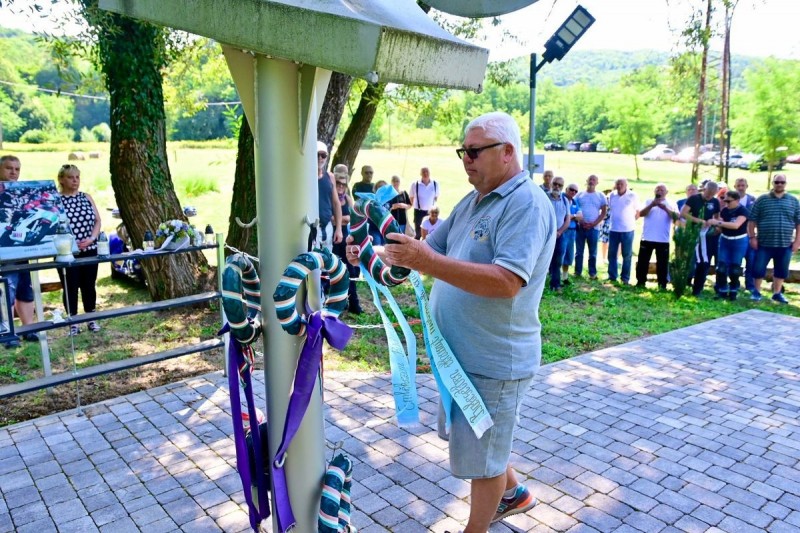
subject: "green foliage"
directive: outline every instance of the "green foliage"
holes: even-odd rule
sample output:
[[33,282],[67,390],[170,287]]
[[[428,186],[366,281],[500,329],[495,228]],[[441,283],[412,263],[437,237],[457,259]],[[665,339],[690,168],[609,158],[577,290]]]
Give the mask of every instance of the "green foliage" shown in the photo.
[[103,122],[94,126],[91,131],[94,136],[95,140],[101,142],[109,142],[111,138],[111,131],[110,127],[107,123]]
[[176,180],[176,188],[180,191],[182,191],[185,196],[190,198],[197,197],[210,192],[219,192],[219,188],[216,179],[209,177],[191,176],[182,178]]
[[702,225],[691,221],[687,221],[684,227],[676,229],[673,234],[674,249],[673,253],[673,257],[670,263],[670,276],[674,294],[676,299],[680,299],[685,294],[687,287],[693,261],[693,257]]
[[79,138],[80,142],[95,142],[96,140],[95,135],[87,128],[85,127],[80,130],[79,134]]

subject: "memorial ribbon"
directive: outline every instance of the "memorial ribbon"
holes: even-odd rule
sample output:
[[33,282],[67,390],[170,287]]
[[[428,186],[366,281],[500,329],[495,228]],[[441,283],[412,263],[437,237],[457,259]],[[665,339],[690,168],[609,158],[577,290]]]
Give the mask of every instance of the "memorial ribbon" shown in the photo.
[[[361,269],[372,293],[374,306],[378,309],[387,337],[387,341],[390,357],[390,365],[392,382],[398,425],[402,427],[419,422],[419,414],[416,385],[416,339],[399,306],[388,288],[374,280],[367,269]],[[383,295],[392,310],[405,338],[405,350],[393,325],[383,308],[380,298],[379,293]]]
[[293,386],[283,430],[282,440],[272,465],[272,479],[276,497],[276,505],[278,512],[278,524],[280,532],[284,533],[294,525],[294,520],[282,522],[280,512],[280,494],[288,494],[286,475],[284,468],[287,450],[299,428],[309,404],[314,387],[321,368],[323,347],[323,340],[327,340],[330,345],[339,350],[344,349],[352,334],[352,330],[335,316],[317,311],[309,316],[306,331],[307,336],[296,367]]
[[453,399],[461,410],[477,438],[481,438],[485,431],[492,427],[493,421],[483,401],[466,373],[463,369],[442,335],[432,315],[428,299],[419,272],[412,271],[408,278],[414,288],[420,311],[426,348],[431,364],[431,368],[438,386],[446,417],[446,430],[449,434],[451,415],[451,405]]

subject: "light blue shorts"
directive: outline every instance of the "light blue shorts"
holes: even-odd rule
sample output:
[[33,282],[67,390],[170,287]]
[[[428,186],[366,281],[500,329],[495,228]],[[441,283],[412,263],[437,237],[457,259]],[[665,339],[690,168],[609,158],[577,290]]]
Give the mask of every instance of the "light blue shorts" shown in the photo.
[[514,432],[518,419],[519,410],[524,396],[529,388],[532,378],[505,381],[472,374],[468,375],[484,402],[495,424],[484,433],[481,439],[477,438],[456,402],[452,402],[450,438],[445,434],[445,418],[441,398],[439,402],[438,433],[441,438],[449,441],[450,466],[452,475],[457,478],[466,479],[480,479],[497,477],[505,472],[509,462]]

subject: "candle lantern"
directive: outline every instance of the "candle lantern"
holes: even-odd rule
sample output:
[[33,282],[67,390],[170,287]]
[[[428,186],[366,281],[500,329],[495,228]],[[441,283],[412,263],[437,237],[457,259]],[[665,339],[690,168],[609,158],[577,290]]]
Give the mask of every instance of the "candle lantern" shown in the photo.
[[211,225],[209,224],[208,224],[205,229],[205,234],[204,232],[205,239],[204,243],[207,245],[211,245],[215,244],[216,241],[214,231]]
[[56,250],[56,255],[55,260],[58,262],[71,262],[75,260],[75,258],[72,253],[74,238],[67,230],[66,225],[60,223],[58,229],[53,239]]
[[143,247],[145,252],[149,252],[154,250],[154,238],[152,233],[150,230],[146,230],[144,234],[143,243]]

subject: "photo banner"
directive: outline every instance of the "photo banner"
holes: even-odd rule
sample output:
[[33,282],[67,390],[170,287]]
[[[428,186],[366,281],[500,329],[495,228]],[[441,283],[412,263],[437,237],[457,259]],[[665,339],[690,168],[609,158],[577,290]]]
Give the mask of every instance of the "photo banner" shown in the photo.
[[[53,238],[61,221],[69,226],[60,196],[53,180],[34,181],[0,182],[0,261],[24,260],[56,256],[56,251]],[[77,251],[77,246],[73,245],[73,251]]]

